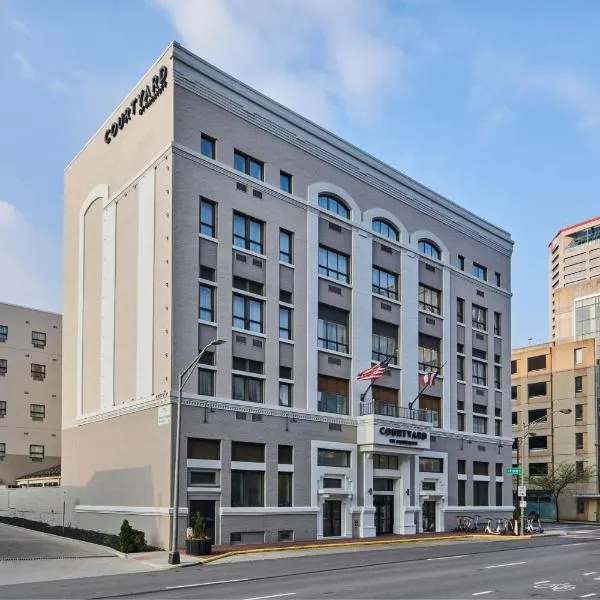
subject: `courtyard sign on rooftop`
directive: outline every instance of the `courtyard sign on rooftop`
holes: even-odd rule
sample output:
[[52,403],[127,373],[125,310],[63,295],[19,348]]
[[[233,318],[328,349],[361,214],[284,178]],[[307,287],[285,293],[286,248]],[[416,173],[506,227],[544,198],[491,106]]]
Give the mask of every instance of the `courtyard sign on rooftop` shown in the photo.
[[167,86],[167,75],[168,71],[166,66],[161,66],[157,74],[153,76],[150,84],[143,88],[138,93],[117,119],[105,133],[104,138],[105,143],[109,144],[135,115],[143,115],[144,113],[162,93]]

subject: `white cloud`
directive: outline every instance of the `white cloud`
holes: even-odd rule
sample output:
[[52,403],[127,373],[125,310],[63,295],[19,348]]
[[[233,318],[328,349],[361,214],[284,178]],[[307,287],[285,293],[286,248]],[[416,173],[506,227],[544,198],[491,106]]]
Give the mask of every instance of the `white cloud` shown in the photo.
[[23,79],[30,80],[34,80],[36,75],[35,71],[32,66],[29,60],[25,55],[17,51],[13,51],[13,57],[19,65],[20,71],[20,75]]
[[27,26],[24,22],[20,20],[15,18],[11,18],[8,22],[9,27],[16,33],[24,35],[28,37],[32,37],[31,32]]
[[385,0],[280,0],[255,0],[251,2],[244,0],[153,0],[156,4],[165,9],[182,37],[182,42],[201,57],[295,110],[321,123],[329,123],[335,111],[342,109],[354,116],[367,117],[378,112],[383,96],[396,90],[402,82],[405,66],[405,54],[398,42],[421,36],[421,30],[409,19],[402,20],[392,13]]
[[60,250],[54,242],[47,238],[43,231],[38,231],[14,205],[0,200],[0,252],[3,275],[0,279],[0,301],[30,306],[43,309],[57,311],[61,306],[62,286],[60,260],[61,262]]

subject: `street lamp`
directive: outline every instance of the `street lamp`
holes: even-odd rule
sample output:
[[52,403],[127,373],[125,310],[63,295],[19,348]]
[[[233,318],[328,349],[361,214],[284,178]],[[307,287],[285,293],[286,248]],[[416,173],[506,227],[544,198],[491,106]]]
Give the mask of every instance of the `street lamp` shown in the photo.
[[168,559],[168,563],[175,565],[180,564],[180,554],[177,549],[179,504],[180,455],[181,421],[181,412],[182,390],[185,385],[204,354],[209,348],[226,343],[223,339],[215,339],[202,348],[198,355],[193,360],[179,375],[179,381],[177,403],[177,416],[175,458],[173,488],[172,529],[170,548]]
[[[524,492],[525,451],[525,443],[526,439],[530,434],[530,429],[537,424],[546,421],[549,415],[547,414],[527,424],[528,425],[523,424],[523,429],[521,443],[520,462],[521,472],[519,478],[520,481],[519,486],[521,492]],[[525,536],[524,526],[525,516],[525,495],[524,493],[520,495],[520,535]],[[572,409],[562,409],[549,412],[550,416],[551,416],[559,412],[563,414],[568,414],[572,413]]]

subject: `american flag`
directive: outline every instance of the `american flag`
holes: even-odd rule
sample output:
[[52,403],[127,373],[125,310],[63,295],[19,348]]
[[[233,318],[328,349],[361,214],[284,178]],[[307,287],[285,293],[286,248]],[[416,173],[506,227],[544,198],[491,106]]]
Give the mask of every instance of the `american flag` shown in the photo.
[[379,363],[368,368],[358,373],[357,378],[359,380],[373,381],[377,379],[383,375],[392,358],[391,355]]

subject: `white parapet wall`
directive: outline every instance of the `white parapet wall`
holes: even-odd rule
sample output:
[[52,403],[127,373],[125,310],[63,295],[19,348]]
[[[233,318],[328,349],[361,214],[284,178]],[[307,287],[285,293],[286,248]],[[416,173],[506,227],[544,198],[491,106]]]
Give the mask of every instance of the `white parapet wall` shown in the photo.
[[0,516],[9,517],[15,517],[47,523],[51,525],[62,525],[64,516],[64,524],[68,525],[72,520],[73,510],[73,502],[66,489],[60,487],[14,488],[0,487]]

